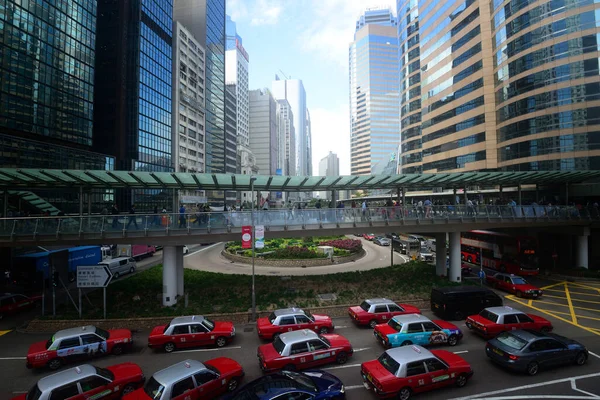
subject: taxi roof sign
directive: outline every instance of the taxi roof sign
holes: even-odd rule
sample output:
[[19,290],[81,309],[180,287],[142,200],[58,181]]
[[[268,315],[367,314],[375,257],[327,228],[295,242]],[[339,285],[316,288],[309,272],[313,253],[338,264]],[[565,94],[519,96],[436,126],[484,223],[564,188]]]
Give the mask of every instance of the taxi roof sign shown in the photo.
[[190,368],[191,366],[189,362],[185,362],[185,364],[184,364],[186,368]]
[[79,367],[75,367],[75,370],[77,374],[81,374],[81,369]]
[[413,345],[412,348],[415,352],[420,353],[421,353],[421,350],[417,347]]

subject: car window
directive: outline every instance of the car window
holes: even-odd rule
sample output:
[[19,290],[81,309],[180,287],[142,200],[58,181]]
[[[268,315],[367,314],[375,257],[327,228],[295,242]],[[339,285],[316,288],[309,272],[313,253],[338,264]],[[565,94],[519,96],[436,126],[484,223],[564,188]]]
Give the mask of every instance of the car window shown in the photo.
[[130,263],[135,263],[135,259],[133,258],[129,258],[128,261]]
[[498,321],[498,315],[487,310],[488,309],[483,309],[479,314],[481,317],[495,323]]
[[0,306],[5,307],[14,304],[14,298],[12,297],[8,297],[10,298],[7,298],[0,300]]
[[28,298],[22,295],[15,295],[14,297],[14,301],[17,302],[21,302],[29,300]]
[[523,348],[527,345],[528,342],[518,337],[507,332],[503,332],[496,337],[496,341],[497,340],[511,348],[519,350]]
[[308,342],[309,347],[309,351],[315,351],[325,349],[329,348],[320,340],[316,340],[316,339]]
[[201,324],[192,324],[190,325],[191,333],[206,333],[207,331],[205,327]]
[[296,323],[294,317],[295,316],[289,316],[285,317],[282,317],[280,320],[279,325],[293,325]]
[[412,376],[418,375],[426,373],[426,370],[423,361],[418,361],[416,362],[412,362],[407,364],[407,377]]
[[193,381],[191,376],[187,378],[174,384],[172,390],[171,397],[172,399],[185,393],[191,390],[194,390],[195,388]]
[[418,333],[423,332],[423,329],[421,323],[413,323],[409,324],[407,329],[407,333]]
[[293,344],[291,348],[290,355],[298,354],[300,353],[307,352],[307,343],[305,342],[300,342],[302,343],[297,343]]
[[79,396],[79,390],[76,382],[74,382],[63,386],[53,390],[49,400],[65,400],[75,396]]
[[188,334],[189,332],[189,325],[178,325],[173,328],[173,333],[174,335],[183,334]]
[[518,322],[516,314],[508,314],[504,315],[504,324],[517,324]]
[[438,359],[436,358],[433,358],[425,360],[425,364],[429,373],[433,372],[447,369],[447,366]]
[[196,381],[199,386],[209,382],[215,379],[216,375],[211,372],[211,371],[206,370],[198,373],[193,376],[196,380]]
[[81,336],[81,340],[83,345],[92,344],[102,342],[105,340],[103,339],[98,336],[94,334],[87,334]]
[[128,260],[121,260],[120,262],[119,260],[119,265],[122,266],[127,264],[128,262]]
[[439,331],[440,329],[437,325],[432,322],[425,322],[421,325],[423,325],[425,332],[430,332]]
[[534,351],[553,350],[562,349],[566,348],[561,343],[553,339],[542,339],[533,343],[530,347],[530,350],[532,346],[534,350]]
[[374,312],[377,313],[383,313],[388,312],[387,306],[385,305],[377,305],[375,308]]
[[511,284],[512,284],[512,282],[510,278],[511,277],[505,276],[504,279],[505,282]]
[[400,312],[404,311],[401,307],[395,304],[389,304],[388,307],[390,312]]
[[79,381],[81,386],[81,388],[84,393],[109,384],[110,382],[100,376],[94,375],[83,379]]
[[296,318],[296,323],[300,324],[311,323],[311,321],[306,316],[302,315],[298,315],[294,318]]
[[79,346],[80,345],[80,341],[79,337],[74,338],[63,339],[59,346],[59,350],[62,349],[66,349]]
[[525,314],[516,314],[518,318],[521,323],[532,323],[534,322],[532,318],[531,318]]

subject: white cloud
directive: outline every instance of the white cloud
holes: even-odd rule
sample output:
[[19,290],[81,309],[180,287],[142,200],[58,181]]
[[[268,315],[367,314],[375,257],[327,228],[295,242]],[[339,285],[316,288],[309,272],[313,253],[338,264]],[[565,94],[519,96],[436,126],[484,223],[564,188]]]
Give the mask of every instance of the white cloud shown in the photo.
[[231,16],[232,20],[236,22],[246,22],[249,20],[250,25],[254,26],[271,25],[277,25],[284,10],[282,2],[279,0],[255,0],[251,1],[247,0],[227,0],[226,5],[226,13]]
[[322,108],[310,109],[311,123],[313,175],[319,175],[318,165],[320,160],[326,156],[331,151],[337,154],[340,160],[340,175],[350,175],[350,169],[349,111],[347,106],[339,106],[335,109],[326,109]]
[[245,19],[249,16],[248,4],[247,0],[226,0],[226,13],[231,17],[233,21],[237,22]]

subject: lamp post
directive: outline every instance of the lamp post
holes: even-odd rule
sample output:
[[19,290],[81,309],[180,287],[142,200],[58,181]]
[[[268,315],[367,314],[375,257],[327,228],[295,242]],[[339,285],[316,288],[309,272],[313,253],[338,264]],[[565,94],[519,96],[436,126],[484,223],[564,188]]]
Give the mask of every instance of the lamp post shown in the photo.
[[252,313],[252,321],[256,321],[256,304],[255,281],[255,234],[254,211],[254,182],[257,178],[255,176],[251,176],[250,178],[252,202],[251,203],[251,215],[252,237],[252,286],[251,291]]

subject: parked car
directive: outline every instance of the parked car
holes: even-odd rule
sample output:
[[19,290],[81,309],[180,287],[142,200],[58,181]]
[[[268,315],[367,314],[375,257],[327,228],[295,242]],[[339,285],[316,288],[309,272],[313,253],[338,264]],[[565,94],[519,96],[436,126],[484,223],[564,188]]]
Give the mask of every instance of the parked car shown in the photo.
[[134,273],[137,267],[135,259],[130,257],[117,257],[119,258],[106,259],[97,265],[103,265],[108,267],[112,274],[114,279],[118,279],[121,275],[129,273]]
[[373,239],[373,243],[374,243],[381,246],[390,246],[391,240],[385,237],[381,236],[380,236]]
[[228,321],[213,321],[201,316],[186,316],[174,318],[169,324],[155,327],[151,332],[148,339],[148,347],[153,348],[161,348],[169,353],[178,348],[186,348],[207,345],[215,345],[220,348],[232,341],[236,333],[233,323]]
[[416,344],[423,345],[446,344],[450,346],[455,346],[462,339],[463,334],[457,326],[451,323],[441,320],[436,320],[432,321],[428,318],[420,314],[407,314],[393,317],[388,323],[377,325],[374,330],[374,334],[376,339],[381,342],[384,347],[395,347]]
[[472,286],[450,286],[446,287],[433,288],[431,292],[431,310],[437,315],[445,319],[463,320],[467,315],[477,314],[485,308],[495,306],[503,306],[502,298],[492,291],[484,287]]
[[419,253],[419,257],[420,261],[427,262],[432,262],[434,257],[433,253],[426,247],[424,246],[420,249]]
[[289,308],[287,309],[280,309],[273,312],[267,317],[257,318],[257,328],[258,336],[262,339],[275,339],[282,333],[298,330],[307,329],[323,334],[333,331],[334,327],[331,318],[326,315],[313,314],[298,308]]
[[262,345],[258,348],[257,355],[260,366],[262,370],[267,372],[280,369],[293,370],[312,368],[333,362],[340,364],[345,364],[348,359],[353,353],[353,349],[348,339],[338,334],[325,334],[321,335],[309,330],[301,330],[282,334],[271,343]]
[[274,399],[319,400],[341,399],[345,397],[345,387],[339,378],[325,371],[314,370],[305,372],[283,371],[270,374],[259,378],[247,384],[231,395],[224,398],[226,400],[270,400]]
[[102,368],[87,364],[65,370],[42,378],[26,393],[13,398],[13,400],[47,400],[75,398],[80,399],[93,399],[100,398],[110,400],[116,400],[142,386],[145,379],[141,369],[137,364],[128,362]]
[[367,299],[358,306],[353,306],[348,309],[348,313],[353,322],[359,325],[367,325],[373,328],[378,324],[386,322],[396,315],[411,314],[419,314],[422,312],[417,307],[407,304],[397,304],[391,300],[386,298],[375,298],[373,299]]
[[588,356],[588,350],[579,342],[551,333],[544,333],[531,330],[517,330],[502,333],[486,343],[486,354],[494,362],[506,368],[531,375],[536,375],[539,370],[571,364],[582,365],[586,363]]
[[18,313],[24,310],[28,310],[35,307],[41,301],[42,297],[41,295],[32,296],[30,297],[20,294],[14,294],[6,293],[0,296],[0,320],[6,316],[13,315]]
[[495,274],[486,276],[487,284],[495,288],[514,294],[518,297],[526,297],[537,298],[542,297],[543,291],[537,287],[528,283],[524,278],[516,275],[504,273],[497,273]]
[[56,370],[66,363],[99,355],[108,354],[120,355],[127,349],[131,348],[133,342],[131,331],[126,329],[104,330],[91,325],[81,327],[67,329],[56,332],[48,341],[40,341],[30,346],[26,359],[26,364],[27,368],[40,368],[46,366],[52,370]]
[[365,387],[372,390],[381,398],[397,398],[403,400],[408,400],[412,395],[452,385],[459,387],[464,387],[473,374],[471,366],[460,356],[446,350],[436,350],[430,351],[418,345],[413,345],[386,350],[378,359],[361,363],[361,373]]
[[467,317],[466,322],[466,326],[472,331],[486,338],[492,338],[505,331],[510,331],[520,329],[527,329],[545,332],[549,332],[553,330],[552,322],[542,317],[532,314],[526,314],[521,311],[508,306],[501,307],[491,307],[483,310],[478,314]]
[[202,363],[196,360],[185,360],[157,372],[146,382],[145,386],[123,397],[124,400],[142,400],[199,399],[208,400],[219,397],[226,393],[236,390],[244,374],[242,366],[234,360],[226,357],[220,357]]
[[376,236],[372,233],[364,233],[363,236],[363,238],[369,241],[373,241],[375,237]]

